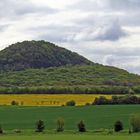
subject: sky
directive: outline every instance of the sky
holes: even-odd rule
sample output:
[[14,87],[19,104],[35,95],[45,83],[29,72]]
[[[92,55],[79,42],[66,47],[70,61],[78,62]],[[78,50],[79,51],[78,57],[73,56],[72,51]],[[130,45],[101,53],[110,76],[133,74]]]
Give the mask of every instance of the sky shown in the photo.
[[84,56],[90,60],[97,63],[114,66],[125,69],[132,73],[140,74],[140,0],[0,0],[0,50],[1,50],[8,46],[8,45],[26,40],[44,40],[49,41],[63,47],[76,52]]

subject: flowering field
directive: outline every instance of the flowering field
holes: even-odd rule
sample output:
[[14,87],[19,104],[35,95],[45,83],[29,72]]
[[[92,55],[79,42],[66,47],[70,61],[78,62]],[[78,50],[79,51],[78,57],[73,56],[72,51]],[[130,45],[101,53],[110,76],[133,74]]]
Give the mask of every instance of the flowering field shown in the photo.
[[30,106],[60,106],[65,105],[67,101],[74,100],[76,103],[76,105],[84,105],[88,103],[92,103],[94,101],[95,97],[104,96],[109,99],[110,99],[112,95],[107,95],[93,94],[95,95],[91,94],[46,94],[48,95],[42,94],[27,94],[29,95],[25,94],[19,95],[13,94],[15,95],[9,95],[1,94],[0,97],[0,105],[11,105],[11,102],[14,101],[18,102],[19,105]]

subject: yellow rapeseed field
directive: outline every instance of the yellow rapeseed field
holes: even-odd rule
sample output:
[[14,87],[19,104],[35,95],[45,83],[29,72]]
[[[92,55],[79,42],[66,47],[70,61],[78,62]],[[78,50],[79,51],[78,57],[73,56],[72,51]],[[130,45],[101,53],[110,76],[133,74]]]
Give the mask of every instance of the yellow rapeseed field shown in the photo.
[[11,105],[11,102],[14,101],[18,102],[19,105],[30,106],[60,106],[65,105],[67,101],[74,100],[76,103],[76,105],[85,105],[87,103],[92,103],[94,101],[95,97],[104,96],[109,99],[111,98],[111,95],[104,95],[96,94],[92,95],[88,94],[46,94],[48,95],[42,94],[30,94],[26,95],[28,94],[16,95],[7,95],[4,94],[0,95],[0,105]]

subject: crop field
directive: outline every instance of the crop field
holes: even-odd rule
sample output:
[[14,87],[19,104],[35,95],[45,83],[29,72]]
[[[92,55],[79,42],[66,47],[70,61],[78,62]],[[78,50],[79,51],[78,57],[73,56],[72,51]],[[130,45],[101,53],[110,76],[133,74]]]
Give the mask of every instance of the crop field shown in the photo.
[[65,130],[69,130],[76,131],[77,129],[77,124],[80,120],[84,120],[85,124],[86,124],[87,130],[101,130],[114,128],[113,127],[114,122],[118,120],[122,120],[124,124],[124,129],[128,129],[130,127],[129,120],[131,115],[135,113],[140,113],[140,105],[100,105],[98,106],[88,106],[64,107],[37,107],[11,106],[1,106],[0,109],[0,123],[3,129],[6,130],[12,130],[16,129],[27,130],[35,130],[35,124],[37,120],[41,119],[45,122],[46,126],[46,130],[53,131],[53,133],[56,128],[56,120],[59,118],[63,118],[65,123]]
[[87,103],[92,103],[94,101],[95,97],[104,96],[109,99],[110,99],[112,95],[108,95],[92,94],[76,94],[78,95],[72,94],[29,94],[15,95],[17,94],[11,95],[1,94],[0,97],[0,105],[11,105],[11,102],[14,101],[18,102],[20,104],[18,105],[31,106],[60,106],[65,105],[67,101],[74,100],[76,103],[76,105],[85,105]]
[[[0,134],[0,140],[67,140],[94,140],[139,140],[140,136],[140,133],[134,134],[128,134],[128,130],[130,126],[130,122],[129,121],[132,114],[136,113],[140,113],[140,105],[100,105],[96,106],[76,106],[70,107],[66,106],[60,107],[45,107],[41,106],[36,107],[18,106],[0,106],[0,124],[4,130],[4,134]],[[119,133],[109,133],[109,132],[113,127],[113,125],[116,120],[120,120],[123,122],[124,126],[124,131],[123,131]],[[39,134],[35,132],[35,124],[37,120],[42,119],[45,123],[45,130],[44,132]],[[59,118],[63,118],[65,123],[64,128],[64,132],[62,133],[56,133],[56,120]],[[82,134],[77,131],[77,124],[80,120],[84,120],[84,121],[86,125],[87,132]],[[15,130],[21,130],[21,133],[15,133]]]

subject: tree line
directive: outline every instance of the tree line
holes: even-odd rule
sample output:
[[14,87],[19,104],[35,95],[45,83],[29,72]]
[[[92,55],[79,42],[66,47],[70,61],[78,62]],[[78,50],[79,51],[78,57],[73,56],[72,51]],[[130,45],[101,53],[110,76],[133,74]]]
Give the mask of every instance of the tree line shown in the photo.
[[93,103],[91,104],[96,105],[105,105],[112,104],[110,105],[117,104],[140,104],[140,97],[132,95],[129,95],[125,96],[112,96],[112,98],[110,99],[108,99],[105,97],[104,96],[96,97]]
[[[140,114],[134,114],[133,116],[132,114],[130,121],[131,127],[130,127],[128,132],[129,132],[130,135],[133,132],[140,132]],[[114,129],[114,132],[118,132],[122,131],[124,128],[123,122],[120,120],[116,120],[118,121],[115,121],[113,125],[113,129],[110,130],[112,131],[107,132],[110,134],[111,132],[112,134]],[[44,121],[42,120],[38,120],[35,124],[35,132],[43,132],[45,130],[46,126]],[[57,119],[56,123],[56,127],[55,131],[58,132],[63,132],[64,130],[65,122],[63,118],[58,118],[60,119]],[[78,131],[81,132],[87,132],[87,129],[85,124],[83,120],[80,120],[77,124]],[[2,134],[4,132],[1,126],[0,127],[0,133]],[[21,130],[18,129],[14,132],[18,133],[21,133]]]
[[120,94],[124,95],[125,94],[129,94],[140,93],[140,89],[135,87],[136,88],[132,88],[123,86],[93,86],[91,85],[87,86],[81,85],[77,85],[79,86],[32,86],[34,87],[30,86],[22,87],[17,86],[9,87],[0,87],[0,94],[32,94],[113,94],[117,95]]

